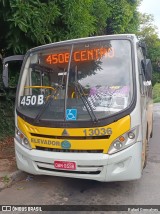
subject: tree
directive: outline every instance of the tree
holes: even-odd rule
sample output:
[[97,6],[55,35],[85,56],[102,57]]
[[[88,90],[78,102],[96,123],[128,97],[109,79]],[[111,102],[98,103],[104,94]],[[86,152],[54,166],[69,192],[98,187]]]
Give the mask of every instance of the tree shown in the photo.
[[1,52],[4,56],[4,51],[15,53],[24,53],[28,49],[34,46],[62,40],[80,37],[84,37],[100,33],[105,26],[109,11],[105,2],[105,0],[101,0],[98,2],[95,0],[62,0],[50,0],[46,1],[38,0],[16,0],[8,1],[0,0],[1,27],[4,29],[3,33],[0,38],[1,48]]
[[160,62],[160,40],[158,36],[157,27],[153,24],[154,20],[153,16],[148,14],[140,14],[140,25],[139,32],[137,32],[137,34],[140,40],[145,41],[147,46],[148,58],[150,58],[152,62],[154,74],[153,72],[153,84],[157,83],[155,82],[160,82],[159,68]]
[[0,52],[4,55],[9,55],[15,53],[25,53],[28,48],[39,45],[68,39],[84,37],[96,35],[119,33],[134,33],[138,25],[137,6],[141,0],[71,0],[29,0],[0,0],[0,16],[1,20],[0,26],[3,31],[0,36]]
[[106,34],[126,33],[134,33],[137,31],[139,24],[139,19],[137,10],[138,6],[140,3],[140,1],[128,0],[106,0],[107,5],[110,9],[110,15],[106,22],[107,23],[106,30]]

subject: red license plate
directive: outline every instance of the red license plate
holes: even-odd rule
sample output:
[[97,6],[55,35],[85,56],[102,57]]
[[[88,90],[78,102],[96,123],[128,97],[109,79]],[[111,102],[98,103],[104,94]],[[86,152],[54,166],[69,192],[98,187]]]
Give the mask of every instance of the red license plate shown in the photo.
[[75,162],[63,161],[54,161],[54,167],[57,169],[72,170],[76,170],[76,163]]

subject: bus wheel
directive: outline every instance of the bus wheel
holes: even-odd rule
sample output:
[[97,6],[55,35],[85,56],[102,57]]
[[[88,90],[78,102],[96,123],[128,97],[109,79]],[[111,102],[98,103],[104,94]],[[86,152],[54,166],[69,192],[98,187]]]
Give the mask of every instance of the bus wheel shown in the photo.
[[150,134],[150,138],[154,137],[153,136],[153,116],[152,119],[152,129]]
[[147,164],[148,154],[148,140],[146,138],[145,145],[145,159],[143,167],[143,170],[145,168]]

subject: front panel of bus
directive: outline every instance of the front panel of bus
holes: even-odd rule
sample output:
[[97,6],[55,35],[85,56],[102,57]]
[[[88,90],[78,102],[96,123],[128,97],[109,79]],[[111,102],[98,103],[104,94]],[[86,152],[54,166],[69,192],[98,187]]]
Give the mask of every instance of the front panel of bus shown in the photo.
[[17,164],[20,169],[35,174],[43,174],[72,177],[92,179],[104,181],[119,180],[127,180],[139,178],[141,173],[141,143],[137,143],[138,131],[137,126],[133,127],[130,114],[135,109],[137,96],[136,87],[135,57],[133,37],[111,38],[104,37],[100,38],[76,40],[62,43],[48,45],[29,51],[25,58],[22,69],[17,92],[16,111],[16,132],[15,139]]

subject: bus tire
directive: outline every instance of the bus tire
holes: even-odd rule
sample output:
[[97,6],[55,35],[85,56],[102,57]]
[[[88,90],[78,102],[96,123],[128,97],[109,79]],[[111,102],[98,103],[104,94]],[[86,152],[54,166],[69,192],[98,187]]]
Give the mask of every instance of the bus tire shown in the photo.
[[145,159],[143,167],[143,169],[146,167],[148,158],[148,140],[146,138],[145,147]]
[[153,115],[152,118],[152,129],[150,134],[150,138],[154,137],[153,136]]

